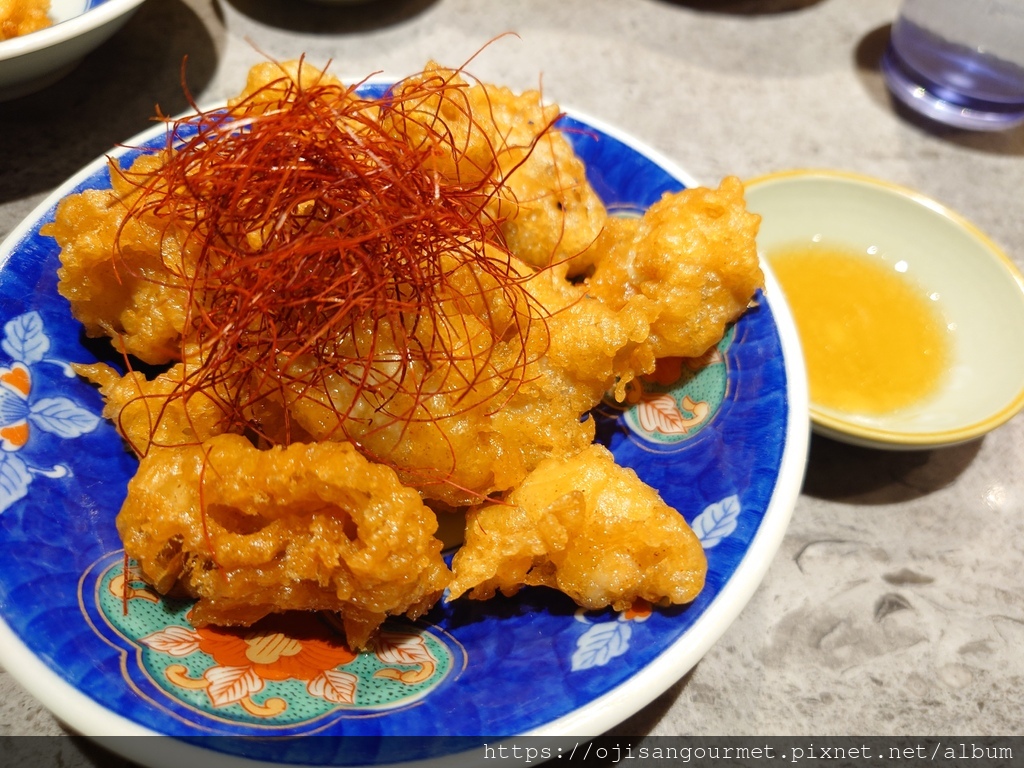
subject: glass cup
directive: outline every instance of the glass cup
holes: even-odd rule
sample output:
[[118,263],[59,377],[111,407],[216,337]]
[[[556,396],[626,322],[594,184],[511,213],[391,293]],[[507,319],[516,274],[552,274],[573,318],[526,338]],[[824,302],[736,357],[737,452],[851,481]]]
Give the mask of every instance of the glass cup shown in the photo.
[[903,0],[892,28],[890,42],[882,62],[882,69],[889,89],[897,99],[916,111],[938,121],[961,128],[980,130],[1003,130],[1024,123],[1024,0]]

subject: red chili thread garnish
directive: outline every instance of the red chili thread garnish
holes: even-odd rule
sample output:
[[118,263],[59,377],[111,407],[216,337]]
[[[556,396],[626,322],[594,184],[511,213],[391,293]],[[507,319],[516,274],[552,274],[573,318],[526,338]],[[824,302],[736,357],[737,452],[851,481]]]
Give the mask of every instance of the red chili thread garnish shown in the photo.
[[[418,422],[440,422],[477,407],[496,412],[528,380],[530,365],[546,352],[546,311],[523,285],[528,278],[504,241],[501,224],[514,200],[506,181],[554,124],[543,126],[529,146],[478,145],[484,134],[469,107],[462,69],[425,72],[396,84],[382,99],[361,97],[356,88],[315,78],[300,83],[283,76],[225,110],[205,111],[168,123],[167,146],[156,170],[118,170],[141,194],[128,196],[126,221],[162,222],[165,252],[181,253],[180,263],[171,264],[167,288],[188,292],[188,316],[179,354],[187,373],[173,394],[184,402],[201,391],[220,405],[226,430],[249,433],[258,444],[286,443],[300,437],[289,407],[307,398],[334,413],[331,439],[348,439],[369,455],[359,438],[376,431]],[[282,410],[283,430],[268,430],[255,414],[262,405]],[[441,111],[468,124],[476,145],[452,129]],[[130,254],[116,255],[130,271]],[[518,158],[503,170],[501,158]],[[544,343],[527,343],[537,333]]]

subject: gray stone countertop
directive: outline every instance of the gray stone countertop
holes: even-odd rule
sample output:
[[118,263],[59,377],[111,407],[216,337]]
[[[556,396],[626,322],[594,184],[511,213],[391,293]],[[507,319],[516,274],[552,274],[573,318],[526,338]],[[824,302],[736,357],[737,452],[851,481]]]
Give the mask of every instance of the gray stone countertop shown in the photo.
[[[383,0],[328,6],[292,0],[149,0],[124,28],[62,81],[37,94],[0,105],[0,236],[6,235],[45,195],[82,165],[148,126],[157,104],[168,115],[183,111],[181,61],[187,55],[186,81],[199,103],[220,102],[240,90],[247,67],[267,57],[286,59],[302,54],[344,76],[414,73],[430,59],[459,65],[500,35],[471,63],[474,76],[518,89],[541,87],[547,98],[619,127],[677,162],[702,184],[802,166],[841,169],[877,176],[921,191],[971,219],[1024,268],[1024,129],[980,135],[929,125],[893,107],[877,69],[898,0]],[[867,450],[813,437],[805,481],[790,527],[763,582],[735,622],[690,673],[616,730],[624,734],[767,735],[1019,734],[1024,706],[1024,633],[1024,417],[1018,417],[982,439],[953,448],[895,453]],[[63,734],[63,727],[5,672],[0,672],[0,735]],[[58,747],[63,763],[111,764],[110,758],[77,739]]]

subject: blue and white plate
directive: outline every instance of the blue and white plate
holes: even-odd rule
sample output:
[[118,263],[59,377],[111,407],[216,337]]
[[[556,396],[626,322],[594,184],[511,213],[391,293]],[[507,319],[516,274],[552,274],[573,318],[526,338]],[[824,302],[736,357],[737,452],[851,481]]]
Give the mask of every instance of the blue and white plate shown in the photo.
[[[136,464],[101,413],[100,395],[68,366],[113,357],[106,346],[87,339],[57,289],[58,247],[39,228],[53,218],[57,202],[69,193],[110,185],[105,157],[100,158],[56,191],[8,238],[0,253],[0,665],[72,729],[92,737],[155,734],[176,737],[167,743],[271,763],[318,765],[378,765],[394,757],[381,747],[393,736],[453,737],[404,740],[402,759],[427,760],[484,739],[521,735],[596,736],[643,708],[687,672],[722,634],[754,592],[781,541],[802,481],[807,449],[808,409],[803,366],[792,322],[769,274],[767,289],[717,347],[699,361],[670,361],[630,390],[626,405],[598,407],[599,439],[687,518],[703,541],[709,566],[706,588],[690,606],[625,612],[578,610],[570,600],[545,588],[525,589],[513,599],[442,604],[418,622],[390,621],[373,650],[357,655],[347,651],[330,622],[318,616],[269,621],[249,632],[196,630],[188,622],[189,603],[159,597],[139,581],[125,558],[113,523]],[[592,184],[612,210],[643,210],[667,191],[693,185],[683,172],[639,143],[591,119],[572,113],[562,125],[588,167]],[[131,754],[135,740],[110,742],[136,761],[152,765],[181,765],[173,749]],[[164,129],[160,126],[128,143],[149,150],[164,144]],[[295,738],[311,736],[363,736],[358,740]],[[134,156],[140,149],[117,149],[113,156]]]

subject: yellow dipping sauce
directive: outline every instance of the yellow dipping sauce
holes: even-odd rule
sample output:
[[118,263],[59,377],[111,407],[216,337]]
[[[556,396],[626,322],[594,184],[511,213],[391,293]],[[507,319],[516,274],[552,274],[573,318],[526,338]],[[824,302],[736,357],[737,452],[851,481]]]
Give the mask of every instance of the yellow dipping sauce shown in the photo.
[[804,349],[812,403],[832,409],[855,413],[882,414],[913,404],[935,391],[948,367],[951,354],[950,331],[938,305],[939,295],[928,295],[908,277],[906,262],[893,263],[832,244],[812,243],[783,248],[767,255],[769,263],[779,281],[791,309]]

